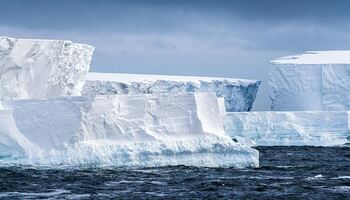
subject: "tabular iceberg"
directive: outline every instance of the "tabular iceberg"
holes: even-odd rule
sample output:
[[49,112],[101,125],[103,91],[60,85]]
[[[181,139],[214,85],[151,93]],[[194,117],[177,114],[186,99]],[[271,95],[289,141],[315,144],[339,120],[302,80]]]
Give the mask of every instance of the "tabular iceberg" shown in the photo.
[[297,111],[310,110],[339,111],[350,110],[350,51],[310,51],[305,54],[294,56],[283,57],[272,61],[269,73],[270,98],[272,99],[271,109],[278,111]]
[[225,130],[233,137],[241,139],[247,138],[252,139],[256,146],[288,145],[300,145],[323,146],[343,145],[350,142],[349,116],[349,112],[345,111],[305,111],[303,112],[251,112],[227,113],[225,117]]
[[228,112],[241,111],[250,111],[254,102],[258,88],[260,84],[260,81],[240,79],[225,78],[207,77],[174,76],[156,75],[121,74],[105,73],[95,73],[89,72],[86,77],[86,82],[84,86],[83,93],[84,95],[107,94],[128,94],[151,93],[185,92],[212,92],[216,93],[217,97],[223,97],[225,101],[225,107]]
[[94,48],[88,45],[56,40],[17,39],[0,36],[0,162],[11,163],[49,165],[66,165],[97,164],[119,166],[144,166],[189,165],[215,167],[222,166],[245,167],[255,167],[259,165],[258,151],[233,141],[224,129],[222,113],[228,111],[247,111],[251,109],[260,81],[199,77],[191,77],[89,73],[86,78]]
[[151,166],[174,165],[216,166],[253,167],[258,166],[258,151],[235,142],[225,133],[216,95],[211,93],[155,93],[153,94],[119,95],[96,95],[92,97],[84,96],[55,98],[46,100],[21,100],[3,101],[0,113],[0,159],[10,162],[18,162],[30,164],[47,164],[52,165],[71,164],[104,164],[118,166]]
[[279,58],[273,61],[269,71],[269,77],[270,97],[272,101],[271,108],[273,112],[244,112],[236,113],[232,112],[224,113],[225,117],[225,130],[234,138],[243,143],[260,146],[283,145],[301,145],[324,146],[343,145],[350,142],[349,115],[348,111],[350,107],[350,51],[310,51],[305,54],[294,56],[290,56]]
[[25,39],[18,39],[0,36],[0,100],[36,98],[46,98],[70,95],[80,95],[84,82],[84,78],[89,69],[92,55],[94,48],[89,45],[73,43],[69,41],[51,40]]

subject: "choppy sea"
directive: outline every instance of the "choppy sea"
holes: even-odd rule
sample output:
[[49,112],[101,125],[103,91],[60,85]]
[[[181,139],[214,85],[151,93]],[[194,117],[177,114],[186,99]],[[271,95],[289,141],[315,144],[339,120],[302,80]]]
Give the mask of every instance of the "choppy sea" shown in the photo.
[[153,199],[278,199],[350,199],[350,147],[256,147],[260,152],[260,167],[255,169],[213,168],[179,166],[152,168],[106,168],[93,166],[81,168],[36,168],[29,166],[0,166],[0,199]]

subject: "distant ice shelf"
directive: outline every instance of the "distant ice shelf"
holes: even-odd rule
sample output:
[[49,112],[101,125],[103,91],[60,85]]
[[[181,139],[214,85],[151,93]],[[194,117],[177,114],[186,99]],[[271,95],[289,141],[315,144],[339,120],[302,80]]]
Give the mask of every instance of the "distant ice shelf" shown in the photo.
[[84,78],[89,69],[94,48],[90,45],[73,43],[71,41],[55,40],[27,39],[19,39],[0,36],[0,100],[39,98],[48,98],[61,96],[80,95],[84,82]]
[[241,111],[250,111],[253,105],[260,82],[261,81],[251,80],[226,78],[212,77],[177,76],[157,75],[126,74],[110,73],[101,73],[89,72],[86,77],[86,80],[83,91],[83,95],[110,94],[138,94],[143,93],[147,94],[154,93],[185,92],[212,92],[216,93],[217,97],[223,97],[225,102],[225,107],[228,112]]
[[259,165],[259,156],[258,151],[233,141],[224,130],[223,120],[215,93],[197,93],[156,93],[152,94],[102,95],[52,98],[47,100],[21,100],[3,101],[0,113],[0,160],[10,163],[50,165],[48,166],[66,165],[97,164],[119,166],[144,166],[185,165],[215,167],[255,167]]
[[275,64],[350,64],[350,51],[342,50],[344,51],[307,51],[306,53],[298,55],[288,56],[278,58],[272,61],[271,62]]
[[271,109],[275,111],[345,111],[350,110],[350,51],[312,51],[301,55],[291,56],[279,58],[271,62],[269,73],[269,77],[270,99],[272,100]]
[[251,139],[256,146],[289,146],[293,145],[302,146],[306,145],[313,146],[328,146],[343,145],[350,142],[349,116],[349,112],[343,111],[303,111],[299,112],[254,112],[226,113],[225,118],[225,129],[228,134],[242,142]]

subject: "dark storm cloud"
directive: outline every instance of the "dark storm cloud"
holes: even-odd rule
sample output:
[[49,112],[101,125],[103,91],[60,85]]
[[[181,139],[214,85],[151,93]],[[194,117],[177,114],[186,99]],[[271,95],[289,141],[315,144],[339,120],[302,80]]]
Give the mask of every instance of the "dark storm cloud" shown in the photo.
[[[343,20],[350,17],[348,10],[350,6],[350,1],[344,0],[331,1],[313,0],[296,0],[292,1],[274,0],[210,0],[179,0],[175,1],[169,0],[102,0],[98,1],[94,0],[62,0],[58,1],[46,0],[1,0],[1,17],[8,20],[22,22],[32,22],[32,26],[37,23],[48,22],[57,25],[64,25],[64,20],[68,19],[81,25],[88,25],[92,22],[98,21],[103,24],[107,24],[121,21],[126,17],[139,20],[154,19],[163,20],[157,17],[161,14],[171,13],[164,18],[184,19],[188,17],[185,13],[193,12],[201,13],[205,15],[233,16],[248,20],[257,20],[280,21],[294,19],[309,19],[319,21],[338,19]],[[180,11],[177,16],[171,16],[171,14],[175,14]],[[29,16],[26,18],[22,17]]]
[[[111,32],[115,33],[136,34],[148,33],[163,34],[182,32],[214,41],[217,48],[222,42],[225,46],[232,45],[238,48],[246,49],[275,50],[281,49],[290,50],[311,48],[316,49],[332,44],[329,48],[345,48],[345,41],[350,43],[348,35],[350,18],[348,10],[350,6],[350,1],[342,0],[335,1],[297,0],[292,1],[270,0],[215,1],[201,0],[175,1],[153,0],[113,1],[104,0],[100,1],[76,0],[71,1],[27,0],[11,0],[7,1],[1,1],[0,24],[12,27],[31,29],[42,29],[56,31],[78,31],[85,35]],[[221,41],[221,38],[230,36],[228,41]]]
[[15,37],[68,39],[73,41],[91,44],[96,47],[92,67],[93,71],[192,75],[215,76],[225,76],[241,78],[258,79],[263,81],[254,109],[263,110],[268,108],[267,71],[269,60],[290,54],[301,53],[306,50],[318,50],[349,49],[350,43],[350,1],[344,0],[323,1],[319,0],[234,0],[228,1],[210,0],[128,0],[122,1],[108,0],[0,0],[0,35],[6,35]]
[[209,0],[184,0],[180,1],[162,0],[127,0],[129,1],[103,0],[98,1],[90,0],[62,0],[58,1],[42,0],[2,0],[0,15],[3,23],[12,23],[27,26],[42,26],[43,23],[48,26],[65,28],[78,26],[89,28],[91,24],[99,26],[122,24],[130,20],[134,23],[141,25],[142,22],[149,22],[150,27],[164,26],[167,24],[177,24],[173,22],[189,19],[195,15],[205,18],[217,16],[223,20],[228,21],[234,18],[247,21],[264,21],[269,23],[296,20],[309,20],[321,23],[327,23],[335,20],[340,21],[349,20],[349,13],[350,1],[344,0],[331,1],[303,0],[286,1],[280,0],[243,0],[237,1]]

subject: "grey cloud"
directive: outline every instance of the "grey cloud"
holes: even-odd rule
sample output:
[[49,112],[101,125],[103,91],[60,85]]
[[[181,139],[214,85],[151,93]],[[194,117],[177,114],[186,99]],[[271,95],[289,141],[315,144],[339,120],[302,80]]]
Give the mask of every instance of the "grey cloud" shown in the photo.
[[218,76],[225,76],[254,79],[259,79],[263,81],[255,109],[263,110],[268,108],[267,83],[267,75],[268,61],[276,57],[302,52],[306,50],[348,49],[350,42],[350,12],[348,12],[350,1],[342,0],[333,1],[299,0],[290,1],[272,0],[239,0],[231,1],[187,0],[182,1],[148,0],[117,1],[107,0],[92,1],[86,0],[62,0],[58,1],[40,0],[31,1],[25,0],[0,0],[1,9],[0,16],[0,34],[16,37],[68,39],[78,42],[87,43],[96,46],[93,62],[92,70],[110,72],[149,73],[189,75]]

